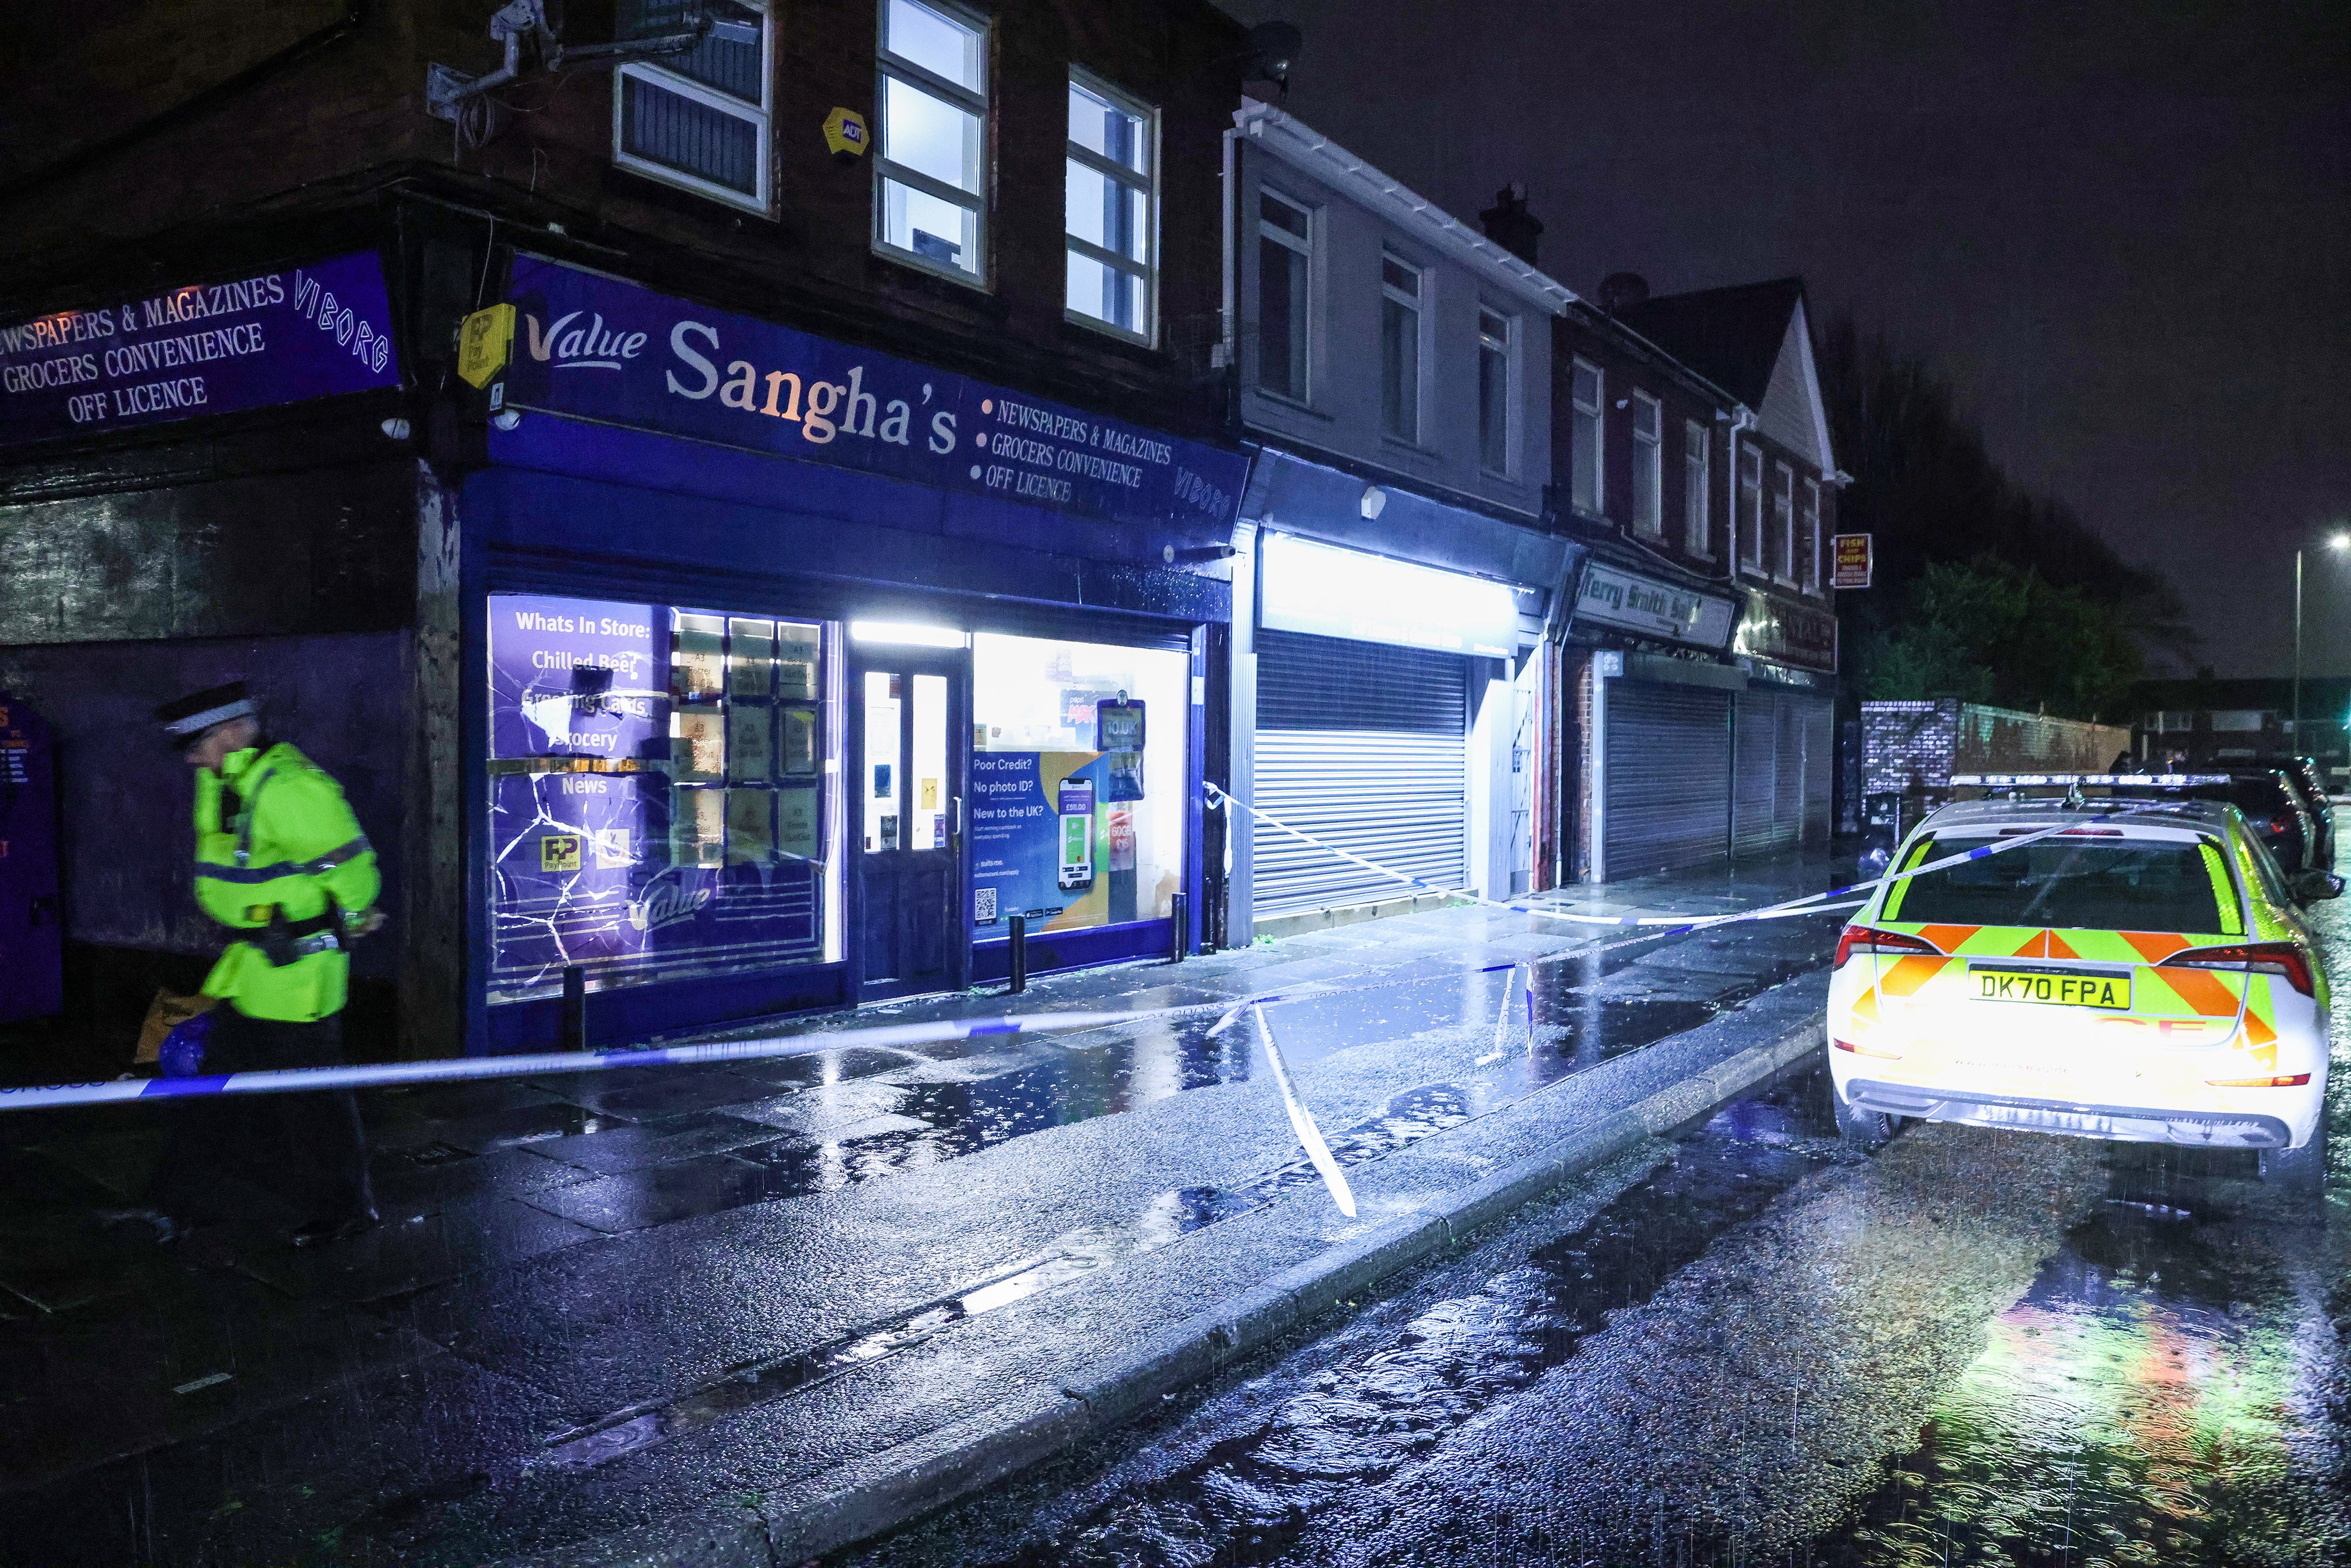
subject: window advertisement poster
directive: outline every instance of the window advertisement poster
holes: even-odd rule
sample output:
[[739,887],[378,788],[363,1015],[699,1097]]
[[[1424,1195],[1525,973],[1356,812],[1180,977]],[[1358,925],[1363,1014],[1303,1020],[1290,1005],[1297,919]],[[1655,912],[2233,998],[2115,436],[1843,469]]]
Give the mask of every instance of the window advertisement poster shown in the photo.
[[510,294],[518,317],[507,390],[509,405],[641,428],[1123,523],[1166,527],[1185,538],[1222,541],[1236,517],[1248,465],[1244,456],[768,322],[715,309],[537,257],[517,257]]
[[812,754],[826,729],[819,700],[792,705],[774,696],[778,622],[708,616],[665,607],[538,595],[494,595],[489,599],[491,1001],[542,995],[559,986],[563,968],[579,964],[600,987],[825,957],[822,910],[828,897],[821,777],[793,783],[778,778],[778,730],[796,729]]
[[88,308],[0,323],[0,445],[259,408],[400,384],[388,298],[378,255],[366,252],[238,278],[174,287]]
[[1182,714],[1190,663],[1185,653],[980,633],[973,637],[975,749],[972,757],[970,849],[976,938],[1002,937],[1009,915],[1023,915],[1030,931],[1059,931],[1168,917],[1181,883],[1186,766],[1181,725],[1155,737],[1147,735],[1143,718],[1151,702]]

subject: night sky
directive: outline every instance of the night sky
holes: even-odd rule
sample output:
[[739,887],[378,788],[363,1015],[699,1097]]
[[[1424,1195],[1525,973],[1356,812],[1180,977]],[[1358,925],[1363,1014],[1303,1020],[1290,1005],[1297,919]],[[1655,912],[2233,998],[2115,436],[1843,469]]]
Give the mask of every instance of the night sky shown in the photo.
[[[1284,107],[1468,222],[1505,181],[1521,181],[1545,225],[1541,265],[1581,293],[1611,270],[1639,271],[1661,293],[1802,273],[1820,325],[1844,311],[1931,356],[1954,380],[1996,459],[2022,484],[2066,497],[2131,560],[2166,571],[2186,597],[2220,674],[2283,674],[2291,668],[2292,551],[2351,521],[2351,5],[2298,0],[2224,5],[1967,3],[1557,5],[1408,0],[1230,0],[1234,16],[1290,20],[1305,39]],[[2351,557],[2314,551],[2306,585],[2306,670],[2351,673]]]

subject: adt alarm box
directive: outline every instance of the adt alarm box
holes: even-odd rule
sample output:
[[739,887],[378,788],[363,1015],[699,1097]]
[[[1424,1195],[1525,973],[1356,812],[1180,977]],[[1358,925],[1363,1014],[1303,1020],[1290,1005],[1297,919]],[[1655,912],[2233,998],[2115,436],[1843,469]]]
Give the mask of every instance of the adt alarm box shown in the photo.
[[54,754],[47,724],[28,707],[0,692],[0,1023],[51,1016],[62,1009],[62,945]]

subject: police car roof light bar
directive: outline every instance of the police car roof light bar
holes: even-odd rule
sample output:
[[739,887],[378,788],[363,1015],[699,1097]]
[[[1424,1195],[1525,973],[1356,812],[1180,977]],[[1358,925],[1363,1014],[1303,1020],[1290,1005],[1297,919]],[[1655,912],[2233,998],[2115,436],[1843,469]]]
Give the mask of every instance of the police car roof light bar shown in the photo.
[[2182,788],[2231,783],[2231,774],[2178,774],[2046,773],[2043,774],[1954,774],[1949,782],[1954,787],[2012,788],[2101,786],[2114,787]]

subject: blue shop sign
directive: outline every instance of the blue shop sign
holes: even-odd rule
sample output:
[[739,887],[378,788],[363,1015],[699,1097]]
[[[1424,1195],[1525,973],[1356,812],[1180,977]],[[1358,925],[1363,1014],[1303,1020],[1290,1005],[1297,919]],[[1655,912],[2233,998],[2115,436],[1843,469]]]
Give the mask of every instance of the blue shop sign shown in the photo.
[[183,287],[95,308],[55,313],[0,327],[0,445],[246,410],[400,384],[399,366],[390,336],[391,312],[378,256],[368,252],[224,282]]
[[1245,457],[888,356],[850,347],[769,322],[712,309],[538,258],[517,258],[512,293],[518,318],[505,392],[506,404],[650,430],[1125,523],[1227,527],[1233,521],[1246,474]]

